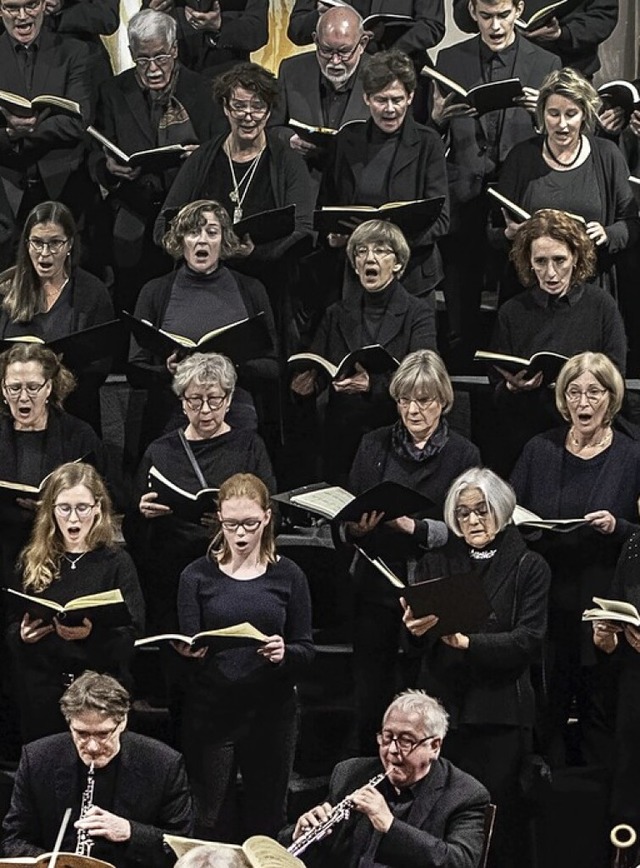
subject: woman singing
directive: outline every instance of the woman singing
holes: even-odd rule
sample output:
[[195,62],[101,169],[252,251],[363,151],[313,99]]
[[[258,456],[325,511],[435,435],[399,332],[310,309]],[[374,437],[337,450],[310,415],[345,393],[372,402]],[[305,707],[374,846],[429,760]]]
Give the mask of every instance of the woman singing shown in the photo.
[[[292,561],[276,555],[268,490],[253,474],[235,474],[219,487],[219,529],[207,556],[194,561],[181,575],[178,602],[180,630],[187,635],[248,621],[269,636],[268,641],[258,647],[237,647],[212,654],[213,650],[190,652],[184,644],[178,649],[183,655],[197,657],[183,715],[183,749],[196,806],[198,835],[216,840],[242,840],[255,833],[275,835],[284,823],[284,808],[295,743],[295,679],[300,668],[309,664],[313,655],[310,600],[306,577]],[[235,794],[237,770],[243,778],[242,810],[238,816]]]

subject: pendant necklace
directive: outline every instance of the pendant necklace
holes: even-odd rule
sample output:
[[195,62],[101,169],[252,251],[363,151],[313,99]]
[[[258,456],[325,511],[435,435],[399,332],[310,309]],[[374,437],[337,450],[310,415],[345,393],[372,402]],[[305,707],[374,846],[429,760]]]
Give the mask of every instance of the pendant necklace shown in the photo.
[[89,552],[82,552],[79,556],[74,559],[70,558],[65,554],[63,554],[64,559],[71,565],[71,570],[76,570],[76,564]]
[[256,171],[264,149],[263,147],[249,165],[243,176],[238,180],[236,176],[234,164],[231,155],[231,150],[230,145],[226,145],[224,149],[228,159],[234,189],[230,192],[229,197],[230,201],[234,204],[233,219],[234,224],[239,222],[243,216],[243,211],[242,206]]
[[575,164],[581,155],[583,146],[583,138],[581,135],[577,151],[574,157],[569,162],[562,162],[552,151],[547,135],[545,138],[545,146],[550,157],[556,164],[564,168],[570,168]]

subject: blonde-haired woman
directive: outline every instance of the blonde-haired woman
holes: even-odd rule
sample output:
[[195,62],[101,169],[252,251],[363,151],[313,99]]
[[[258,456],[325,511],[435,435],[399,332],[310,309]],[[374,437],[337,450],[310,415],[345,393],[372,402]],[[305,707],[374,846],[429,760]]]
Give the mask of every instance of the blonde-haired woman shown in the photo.
[[583,352],[566,361],[558,377],[555,390],[556,405],[566,424],[534,437],[526,444],[510,479],[520,504],[543,518],[583,518],[586,525],[566,534],[546,532],[531,545],[544,556],[552,570],[549,617],[549,638],[552,651],[547,715],[543,734],[544,746],[554,764],[564,764],[568,717],[573,698],[577,700],[582,740],[580,745],[585,762],[602,764],[610,758],[612,747],[615,678],[604,656],[594,652],[587,625],[581,624],[581,611],[592,606],[592,596],[609,597],[616,564],[624,542],[637,527],[640,486],[640,443],[631,427],[615,420],[624,398],[624,382],[615,364],[602,353]]
[[[311,606],[306,577],[293,562],[276,554],[268,488],[253,474],[235,474],[221,485],[218,506],[219,529],[206,556],[193,562],[181,575],[178,602],[181,632],[187,635],[248,621],[269,637],[265,644],[195,652],[182,645],[179,652],[196,658],[183,716],[183,750],[196,805],[198,835],[216,840],[241,840],[254,833],[275,835],[284,823],[285,800],[295,745],[295,681],[299,670],[311,662],[313,651],[311,632]],[[242,812],[236,811],[236,777],[239,769],[243,780]]]
[[109,628],[85,616],[79,624],[68,626],[58,616],[48,621],[30,614],[28,602],[16,597],[15,617],[8,628],[8,638],[14,661],[23,740],[27,741],[67,729],[57,706],[65,687],[87,668],[106,671],[123,681],[129,680],[128,664],[133,652],[133,639],[143,631],[144,606],[135,568],[128,554],[118,547],[110,497],[102,479],[94,468],[84,463],[67,463],[56,469],[50,476],[43,491],[30,541],[20,557],[21,591],[32,596],[64,604],[80,596],[119,589],[131,616],[131,625]]

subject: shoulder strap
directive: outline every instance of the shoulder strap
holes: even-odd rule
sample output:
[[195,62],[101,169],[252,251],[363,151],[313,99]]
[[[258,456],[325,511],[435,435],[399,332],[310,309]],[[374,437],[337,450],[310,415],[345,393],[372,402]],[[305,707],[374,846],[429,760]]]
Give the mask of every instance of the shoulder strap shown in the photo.
[[198,463],[185,435],[183,430],[179,428],[179,437],[184,449],[184,450],[201,487],[202,488],[207,488],[207,482]]

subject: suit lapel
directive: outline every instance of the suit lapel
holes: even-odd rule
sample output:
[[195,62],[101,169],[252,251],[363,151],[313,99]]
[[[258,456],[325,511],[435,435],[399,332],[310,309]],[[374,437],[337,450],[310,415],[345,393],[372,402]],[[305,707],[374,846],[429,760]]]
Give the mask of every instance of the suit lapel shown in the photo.
[[406,820],[408,824],[420,829],[424,828],[427,820],[438,800],[445,783],[445,772],[441,763],[437,761],[432,764],[428,774],[421,784],[419,784],[420,790],[419,794],[414,800]]
[[406,293],[400,284],[396,283],[378,334],[378,343],[383,346],[388,346],[400,331],[403,327],[408,307],[408,298]]
[[14,46],[5,32],[0,38],[0,80],[2,89],[22,95],[26,95],[26,90],[23,76],[19,67]]
[[60,58],[56,56],[53,34],[42,30],[40,37],[38,49],[36,53],[33,74],[32,92],[31,96],[37,96],[47,94],[64,95],[64,83],[56,73],[64,73],[60,66]]
[[[150,126],[147,122],[149,115],[142,90],[133,77],[124,90],[124,98],[133,119],[145,143],[148,143],[148,147],[152,148],[156,146],[156,142],[155,137],[151,135]],[[135,150],[143,150],[140,147]]]
[[351,92],[342,120],[342,124],[352,120],[359,119],[366,113],[363,95],[364,94],[361,77],[362,67],[362,62],[361,62],[355,75]]
[[140,817],[140,797],[148,788],[145,784],[144,770],[139,766],[134,746],[130,743],[129,734],[125,731],[121,738],[120,763],[118,773],[118,784],[115,795],[113,812],[119,816]]
[[337,327],[340,332],[345,343],[350,351],[352,351],[360,348],[362,344],[362,320],[359,300],[361,299],[359,293],[354,293],[354,297],[349,300],[344,309],[344,315],[337,321]]
[[[391,185],[396,177],[401,172],[408,166],[417,161],[420,153],[420,138],[412,120],[408,115],[395,153],[390,175]],[[411,176],[414,183],[417,176],[416,172]]]

